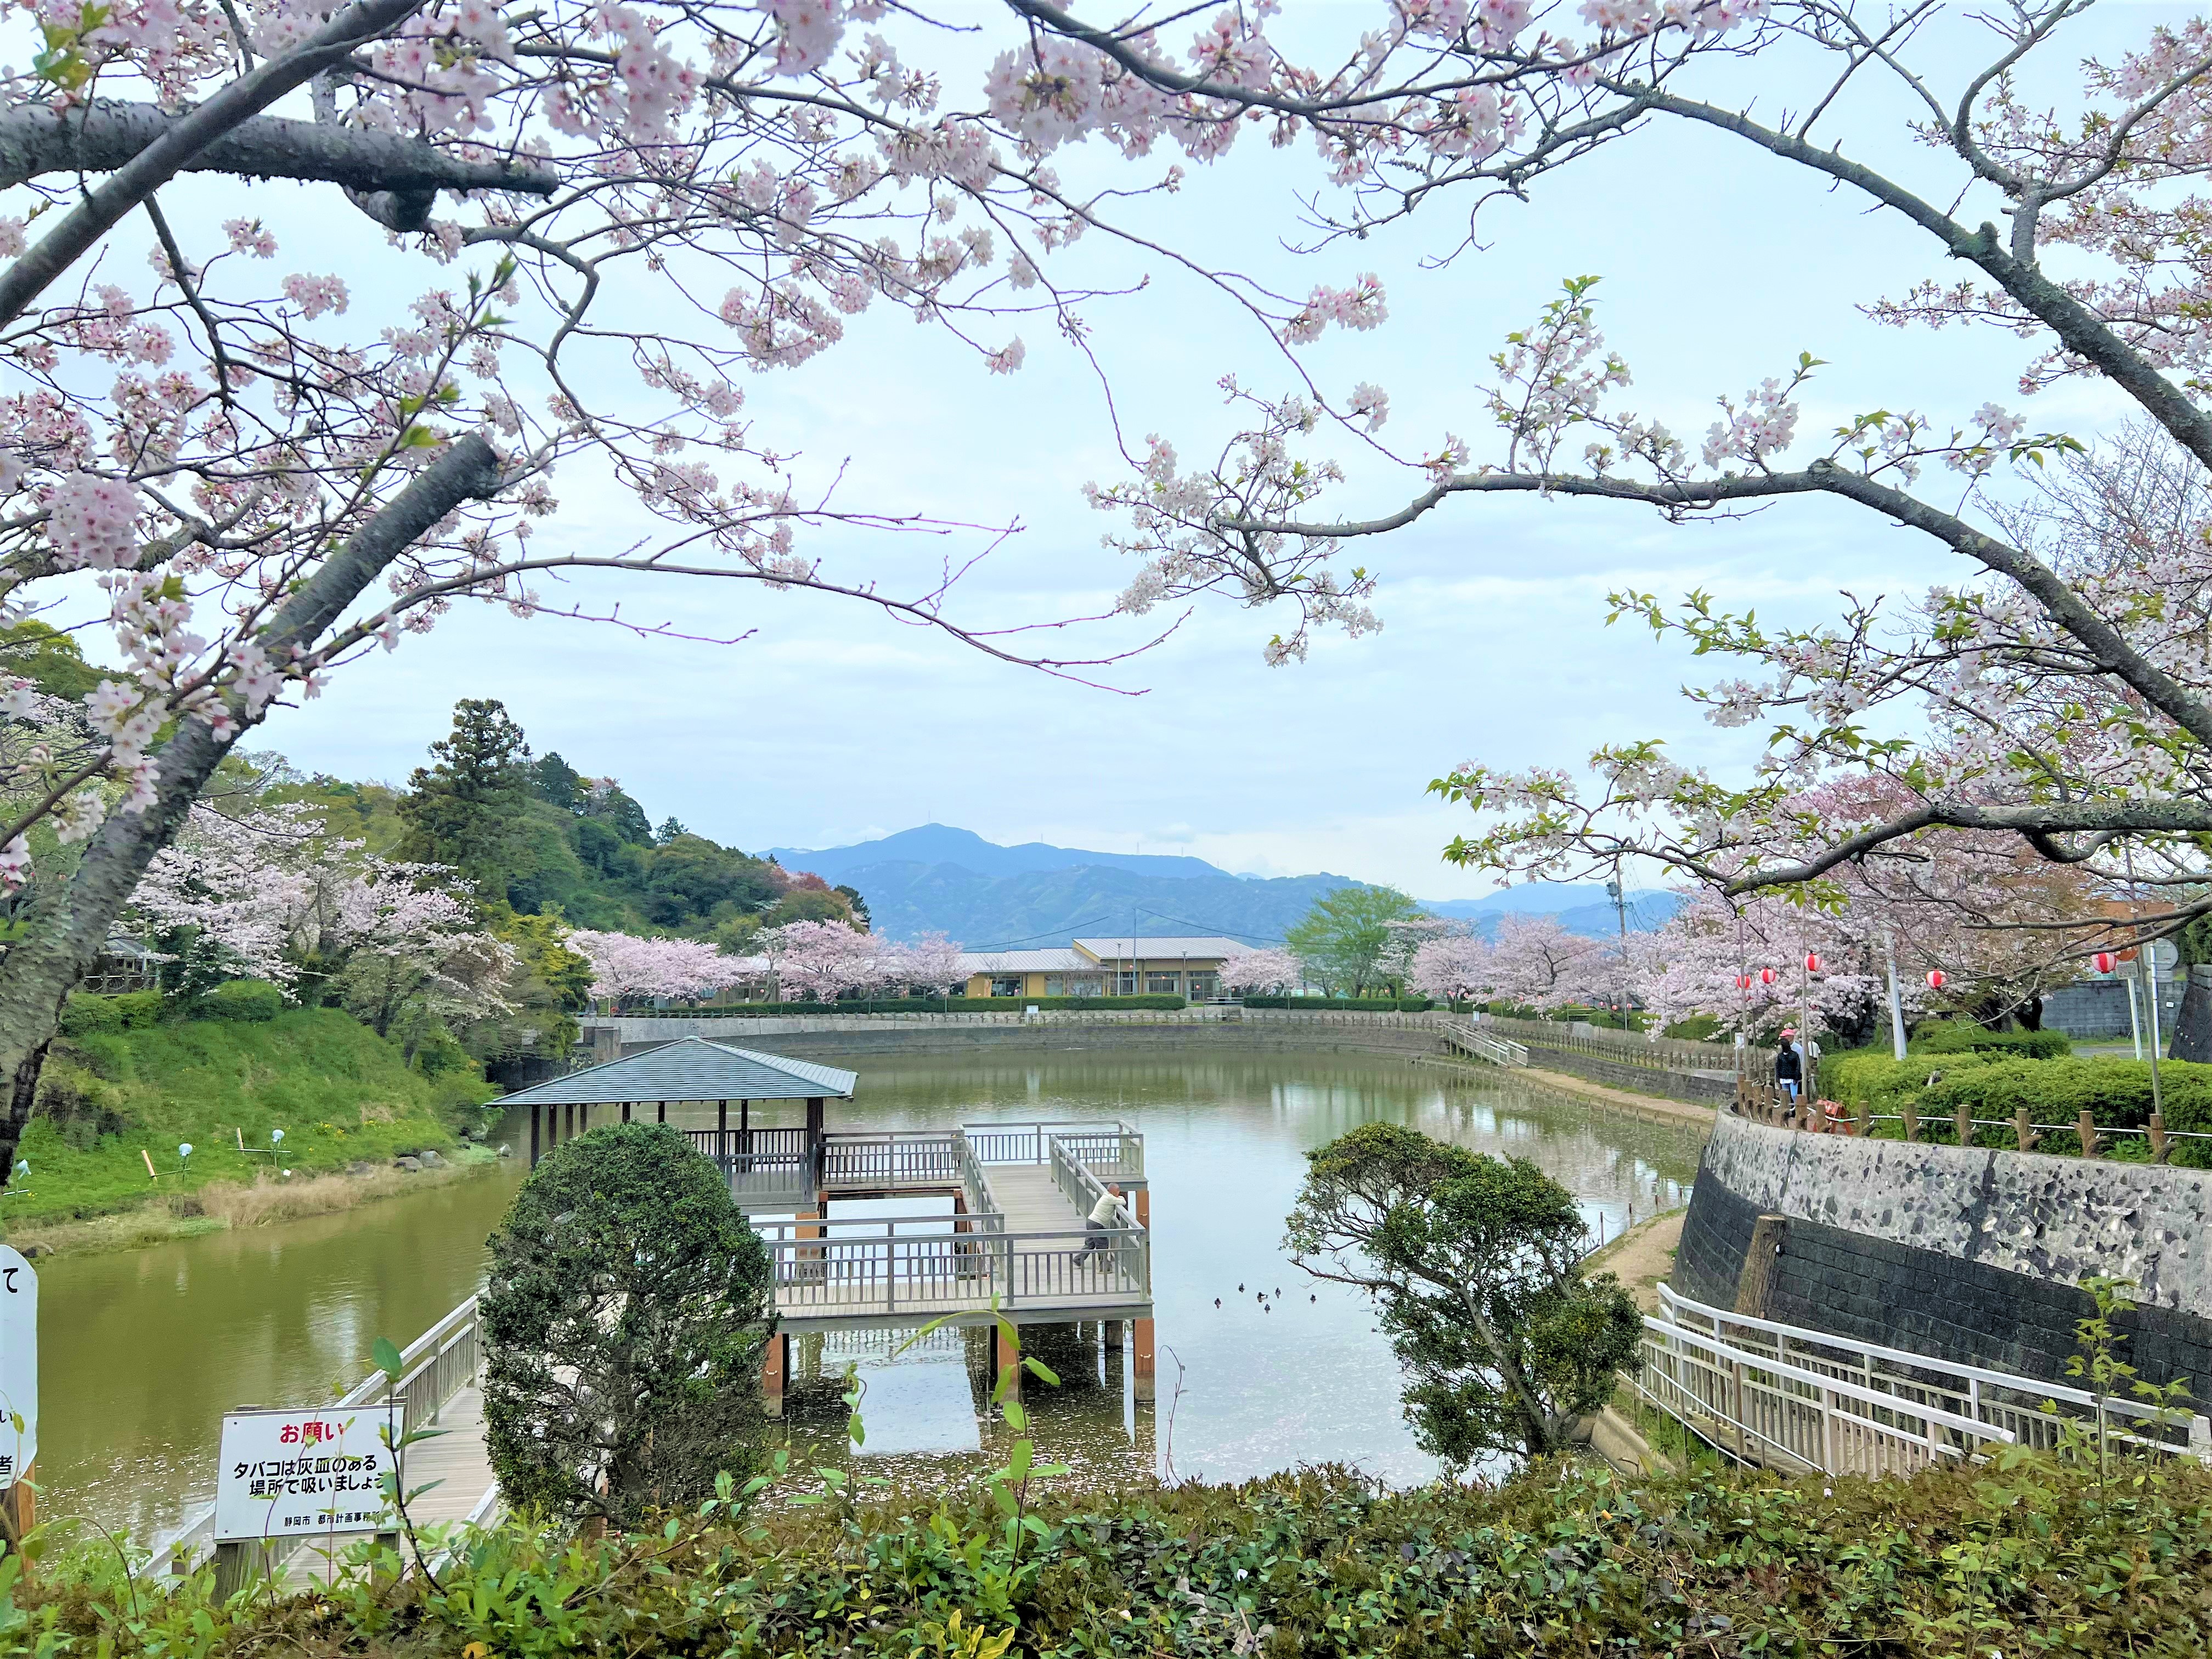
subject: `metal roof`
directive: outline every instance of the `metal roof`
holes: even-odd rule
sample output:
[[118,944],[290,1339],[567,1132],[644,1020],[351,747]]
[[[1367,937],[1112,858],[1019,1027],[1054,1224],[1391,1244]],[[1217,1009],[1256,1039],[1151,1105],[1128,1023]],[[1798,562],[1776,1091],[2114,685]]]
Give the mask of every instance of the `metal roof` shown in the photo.
[[773,1100],[852,1097],[857,1073],[688,1036],[637,1054],[591,1066],[503,1097],[499,1105],[600,1104],[650,1101]]
[[1073,943],[1079,950],[1099,960],[1145,961],[1185,957],[1218,958],[1252,948],[1235,939],[1220,936],[1138,937],[1133,941],[1128,936],[1102,938],[1077,938]]
[[961,953],[959,972],[964,975],[987,973],[1042,972],[1097,972],[1100,963],[1070,948],[1064,948]]

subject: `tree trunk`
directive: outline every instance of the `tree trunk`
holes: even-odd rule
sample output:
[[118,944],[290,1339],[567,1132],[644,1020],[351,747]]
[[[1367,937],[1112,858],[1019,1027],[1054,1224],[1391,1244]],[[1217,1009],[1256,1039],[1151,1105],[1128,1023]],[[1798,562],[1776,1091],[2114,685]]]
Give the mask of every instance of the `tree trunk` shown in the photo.
[[[31,1115],[42,1063],[55,1036],[64,1000],[92,966],[151,860],[170,840],[222,759],[252,726],[233,711],[239,723],[228,738],[218,738],[204,719],[189,717],[160,752],[155,803],[143,813],[113,813],[101,824],[69,879],[35,896],[23,935],[0,961],[0,1072],[9,1079],[4,1115],[0,1115],[0,1187],[12,1176],[19,1142]],[[289,597],[263,637],[272,659],[284,661],[294,646],[307,649],[387,566],[463,501],[495,494],[501,480],[497,457],[480,434],[453,441]]]

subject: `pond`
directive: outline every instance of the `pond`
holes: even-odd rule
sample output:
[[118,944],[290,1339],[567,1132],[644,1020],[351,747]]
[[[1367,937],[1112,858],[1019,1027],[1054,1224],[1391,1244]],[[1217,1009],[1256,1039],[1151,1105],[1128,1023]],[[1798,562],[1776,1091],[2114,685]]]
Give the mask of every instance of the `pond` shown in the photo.
[[[1487,1153],[1530,1158],[1567,1187],[1605,1233],[1686,1200],[1702,1136],[1695,1125],[1643,1121],[1504,1073],[1462,1073],[1340,1054],[1114,1057],[1090,1051],[863,1063],[858,1099],[831,1112],[831,1127],[922,1128],[985,1120],[1123,1118],[1147,1137],[1159,1374],[1155,1405],[1139,1406],[1124,1368],[1096,1352],[1097,1331],[1039,1333],[1031,1345],[1066,1370],[1066,1386],[1027,1390],[1041,1452],[1098,1479],[1152,1464],[1186,1477],[1230,1480],[1304,1462],[1346,1461],[1395,1483],[1433,1473],[1400,1417],[1395,1363],[1364,1302],[1342,1288],[1311,1282],[1283,1256],[1280,1232],[1310,1149],[1368,1121],[1397,1121]],[[406,1341],[469,1293],[481,1276],[482,1246],[523,1173],[517,1161],[495,1173],[338,1215],[42,1265],[41,1512],[87,1516],[146,1540],[158,1535],[212,1492],[214,1440],[225,1408],[317,1400],[361,1376],[377,1336]],[[834,1377],[854,1362],[866,1384],[866,1472],[909,1484],[962,1478],[990,1450],[975,1412],[968,1344],[947,1333],[899,1355],[881,1337],[803,1346],[803,1364]],[[783,1426],[800,1462],[842,1452],[842,1417],[798,1401]]]

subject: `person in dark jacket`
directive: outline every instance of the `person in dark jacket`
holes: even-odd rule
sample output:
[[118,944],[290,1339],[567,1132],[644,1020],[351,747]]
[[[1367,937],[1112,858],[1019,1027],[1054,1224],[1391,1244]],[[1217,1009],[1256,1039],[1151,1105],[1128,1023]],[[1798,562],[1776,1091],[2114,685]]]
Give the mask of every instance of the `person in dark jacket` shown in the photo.
[[1778,1085],[1794,1103],[1802,1097],[1803,1079],[1802,1056],[1794,1043],[1795,1030],[1785,1029],[1782,1033],[1775,1060],[1775,1073]]

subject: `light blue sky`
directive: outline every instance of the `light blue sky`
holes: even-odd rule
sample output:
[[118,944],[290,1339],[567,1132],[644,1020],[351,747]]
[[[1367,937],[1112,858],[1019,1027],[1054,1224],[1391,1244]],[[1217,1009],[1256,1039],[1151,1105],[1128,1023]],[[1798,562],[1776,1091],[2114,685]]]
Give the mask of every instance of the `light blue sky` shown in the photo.
[[[640,641],[606,628],[465,608],[428,637],[343,676],[319,702],[278,717],[267,741],[317,769],[400,780],[465,694],[502,697],[539,747],[620,779],[650,810],[738,845],[831,846],[935,818],[995,839],[1199,854],[1230,868],[1279,874],[1326,868],[1437,896],[1479,896],[1491,882],[1440,865],[1436,851],[1465,821],[1424,796],[1426,781],[1468,756],[1509,764],[1575,763],[1600,740],[1651,734],[1718,765],[1747,755],[1745,735],[1711,732],[1675,696],[1688,659],[1604,618],[1606,590],[1624,583],[1674,596],[1696,585],[1794,623],[1832,616],[1838,587],[1896,594],[1963,573],[1912,536],[1830,503],[1786,504],[1736,523],[1677,529],[1635,513],[1554,503],[1475,501],[1449,507],[1360,556],[1382,573],[1380,635],[1323,641],[1306,665],[1270,670],[1260,654],[1275,620],[1215,602],[1116,679],[1138,697],[1080,688],[1000,665],[842,603],[708,584],[594,581],[580,595],[703,635],[759,630],[742,646]],[[1605,329],[1636,370],[1633,405],[1702,435],[1714,397],[1787,369],[1801,349],[1826,359],[1802,428],[1820,433],[1857,409],[1916,407],[1950,422],[1988,399],[2015,404],[2020,343],[1988,332],[1900,333],[1869,322],[1858,305],[1952,271],[1907,228],[1710,135],[1657,127],[1485,217],[1486,246],[1440,270],[1417,267],[1463,234],[1466,202],[1439,201],[1414,226],[1301,258],[1279,246],[1314,174],[1308,150],[1273,155],[1256,143],[1129,216],[1149,234],[1290,291],[1377,269],[1390,283],[1391,321],[1376,333],[1329,337],[1306,359],[1332,392],[1373,380],[1394,396],[1389,436],[1410,453],[1455,429],[1486,453],[1477,390],[1488,354],[1572,272],[1602,274]],[[881,309],[811,365],[748,384],[755,416],[817,477],[848,462],[848,501],[1026,527],[964,585],[962,614],[1001,623],[1099,610],[1129,575],[1079,495],[1083,482],[1121,476],[1099,391],[1071,349],[1032,323],[1024,370],[994,379],[957,345]],[[1288,383],[1269,343],[1215,295],[1155,258],[1091,239],[1054,268],[1064,281],[1152,279],[1146,293],[1093,306],[1097,344],[1131,442],[1158,429],[1195,459],[1230,429],[1213,382],[1228,370],[1270,392]],[[573,486],[543,545],[604,546],[629,538],[621,501]],[[808,544],[883,572],[927,567],[943,550],[829,534]],[[2037,422],[2091,432],[2116,411],[2099,388],[2071,387],[2039,400]],[[1924,173],[1931,162],[1899,143],[1893,115],[1831,135]],[[1394,506],[1409,486],[1367,467],[1338,495],[1347,511]],[[2154,13],[2130,8],[2108,26],[2131,37]]]

